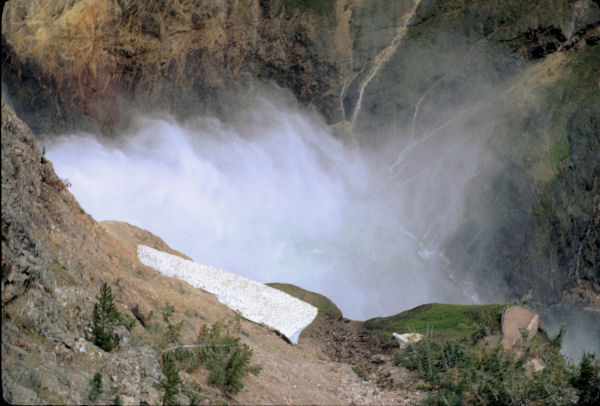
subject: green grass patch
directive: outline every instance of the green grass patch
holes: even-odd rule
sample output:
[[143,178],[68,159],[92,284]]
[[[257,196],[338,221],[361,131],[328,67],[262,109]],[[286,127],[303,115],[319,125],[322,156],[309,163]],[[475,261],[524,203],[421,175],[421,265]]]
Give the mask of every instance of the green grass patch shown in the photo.
[[324,296],[301,288],[291,284],[275,283],[269,283],[266,285],[282,291],[290,295],[308,303],[314,306],[318,309],[318,317],[327,314],[338,317],[342,317],[342,312],[331,300]]
[[507,304],[469,305],[463,305],[434,303],[423,305],[392,316],[373,318],[365,322],[365,328],[369,331],[389,336],[394,332],[401,333],[415,332],[424,334],[431,330],[436,340],[455,340],[473,336],[474,331],[484,328],[488,334],[500,330],[501,316]]
[[551,155],[552,168],[558,168],[561,161],[565,160],[569,156],[570,152],[570,144],[568,138],[565,136],[561,136],[556,142],[552,150]]

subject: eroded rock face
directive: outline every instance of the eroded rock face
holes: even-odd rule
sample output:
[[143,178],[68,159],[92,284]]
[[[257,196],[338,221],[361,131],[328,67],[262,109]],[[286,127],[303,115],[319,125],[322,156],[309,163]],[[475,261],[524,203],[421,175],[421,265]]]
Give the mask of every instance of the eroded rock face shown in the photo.
[[227,99],[230,90],[238,93],[247,91],[253,79],[272,80],[285,87],[292,89],[301,102],[313,104],[328,117],[339,115],[339,79],[352,70],[353,64],[347,12],[341,16],[347,23],[338,29],[334,9],[321,14],[286,6],[285,1],[265,2],[189,2],[185,1],[165,2],[98,0],[65,2],[49,1],[38,7],[27,1],[12,1],[4,8],[3,16],[3,80],[11,86],[35,130],[53,130],[66,127],[88,127],[109,133],[120,126],[132,109],[165,108],[172,112],[183,115],[198,111],[198,104],[215,109],[218,100]]
[[160,379],[161,373],[156,352],[148,347],[131,345],[131,337],[126,330],[120,331],[124,341],[118,352],[106,353],[86,340],[86,327],[90,320],[94,299],[94,278],[101,278],[100,268],[108,269],[107,257],[102,255],[102,241],[106,242],[106,236],[92,218],[83,212],[65,185],[55,174],[51,163],[46,160],[37,148],[34,136],[3,98],[2,103],[2,366],[3,398],[8,402],[20,404],[80,404],[88,402],[89,381],[97,370],[120,379],[106,390],[130,396],[134,403],[147,402],[153,404],[159,403],[159,392],[152,386]]

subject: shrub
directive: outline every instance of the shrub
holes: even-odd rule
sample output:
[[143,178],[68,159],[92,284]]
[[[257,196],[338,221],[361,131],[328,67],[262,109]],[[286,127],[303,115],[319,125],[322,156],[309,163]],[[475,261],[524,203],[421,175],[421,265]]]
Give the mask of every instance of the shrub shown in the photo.
[[241,344],[239,337],[230,335],[224,332],[221,324],[217,323],[209,329],[204,328],[200,331],[197,342],[202,346],[198,347],[197,356],[198,360],[205,365],[210,372],[209,379],[209,383],[221,387],[227,391],[235,393],[240,391],[243,387],[242,379],[250,372],[249,362],[253,352],[247,344]]
[[100,291],[100,296],[97,297],[98,303],[94,304],[92,334],[94,344],[106,351],[110,351],[119,344],[120,339],[118,335],[114,330],[116,325],[120,320],[120,314],[117,309],[114,300],[111,289],[104,281]]
[[162,380],[156,385],[156,388],[163,391],[162,402],[163,405],[170,405],[175,403],[175,397],[179,392],[180,386],[183,382],[179,376],[176,361],[171,355],[167,354],[162,359],[162,371],[166,378]]
[[198,334],[197,343],[190,345],[183,345],[167,350],[176,359],[181,362],[186,370],[193,370],[202,364],[210,371],[208,382],[226,391],[234,393],[239,392],[243,387],[243,379],[250,373],[257,375],[261,369],[261,365],[250,365],[250,360],[253,352],[248,345],[240,343],[239,326],[234,326],[237,335],[232,335],[223,329],[222,324],[216,323],[209,329],[205,324]]
[[166,331],[163,336],[158,346],[161,350],[166,348],[170,344],[177,344],[181,343],[181,331],[184,325],[183,320],[178,323],[174,324],[169,324]]
[[365,381],[368,381],[369,377],[369,372],[366,364],[362,362],[352,367],[353,372],[359,377]]
[[572,391],[568,384],[571,373],[568,365],[557,349],[551,346],[541,354],[546,367],[540,372],[536,373],[527,372],[526,363],[531,356],[531,348],[525,347],[519,357],[509,354],[505,354],[500,343],[490,351],[472,345],[470,340],[466,338],[460,341],[439,343],[434,340],[430,333],[421,342],[409,346],[396,355],[395,362],[417,373],[419,377],[425,381],[430,392],[423,404],[429,405],[466,404],[485,405],[532,404],[570,404],[574,401]]
[[103,393],[103,389],[102,374],[98,371],[90,381],[91,390],[89,396],[89,400],[93,402]]
[[297,8],[303,11],[309,11],[316,14],[321,15],[325,15],[333,13],[334,9],[333,1],[328,0],[286,0],[285,5],[293,8]]
[[119,324],[127,328],[128,331],[131,331],[135,325],[135,319],[127,314],[119,312],[118,313],[118,324]]
[[596,405],[600,404],[600,379],[598,362],[595,359],[595,354],[584,352],[577,371],[572,380],[573,385],[577,390],[579,396],[577,405]]
[[164,307],[160,308],[163,318],[164,322],[170,325],[170,318],[174,313],[175,310],[173,305],[171,305],[167,302],[166,302]]

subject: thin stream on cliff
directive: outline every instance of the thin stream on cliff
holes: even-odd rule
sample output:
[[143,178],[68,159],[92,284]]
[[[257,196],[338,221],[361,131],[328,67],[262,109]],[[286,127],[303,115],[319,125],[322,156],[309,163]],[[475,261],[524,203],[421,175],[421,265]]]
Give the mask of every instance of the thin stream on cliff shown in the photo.
[[[396,49],[401,40],[403,39],[407,31],[408,25],[412,19],[419,5],[421,0],[416,0],[411,10],[405,18],[403,26],[399,27],[396,34],[389,45],[378,54],[375,58],[376,63],[365,80],[362,83],[360,87],[358,99],[354,108],[350,121],[350,127],[355,128],[356,121],[360,113],[364,93],[366,88],[371,81],[378,73],[382,65],[387,62]],[[346,89],[343,89],[341,98],[343,98]],[[343,99],[342,101],[342,109],[343,107]]]

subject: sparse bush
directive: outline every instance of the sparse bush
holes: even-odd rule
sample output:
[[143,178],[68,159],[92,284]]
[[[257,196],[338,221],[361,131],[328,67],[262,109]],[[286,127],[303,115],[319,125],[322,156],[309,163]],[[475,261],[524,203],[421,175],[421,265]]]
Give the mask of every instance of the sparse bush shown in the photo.
[[185,387],[181,388],[182,392],[186,395],[190,402],[191,406],[197,405],[201,405],[205,403],[205,399],[213,400],[212,404],[216,402],[210,397],[202,394],[202,388],[195,381]]
[[334,9],[333,1],[327,0],[286,0],[285,2],[286,6],[293,8],[297,8],[303,11],[309,11],[316,14],[321,15],[327,15],[333,13]]
[[367,367],[366,364],[362,362],[352,367],[353,372],[358,376],[365,381],[368,381],[369,376],[369,372]]
[[93,402],[97,400],[99,396],[103,393],[103,389],[102,374],[98,371],[90,381],[91,390],[89,396],[89,400]]
[[16,157],[11,157],[11,162],[13,166],[14,176],[15,178],[19,175],[21,167],[15,158]]
[[128,331],[131,331],[135,325],[135,319],[127,314],[119,312],[118,321],[120,325],[122,325],[127,328]]
[[161,341],[159,345],[159,349],[165,349],[168,345],[173,344],[181,344],[181,332],[183,328],[183,320],[173,325],[171,324],[168,325],[166,333],[163,336]]
[[170,318],[174,313],[175,310],[173,305],[171,305],[167,302],[166,302],[164,307],[160,308],[163,318],[164,322],[170,325]]
[[120,395],[118,393],[112,400],[112,405],[117,406],[121,406],[123,405],[123,401]]
[[236,325],[230,326],[237,334],[232,336],[229,331],[225,331],[221,324],[216,323],[209,329],[205,324],[199,333],[196,344],[178,346],[167,351],[180,362],[185,370],[192,371],[202,364],[210,371],[208,382],[232,393],[239,392],[243,387],[243,380],[248,373],[257,374],[262,370],[261,365],[250,365],[250,359],[253,352],[248,345],[240,343],[239,330],[239,321]]

